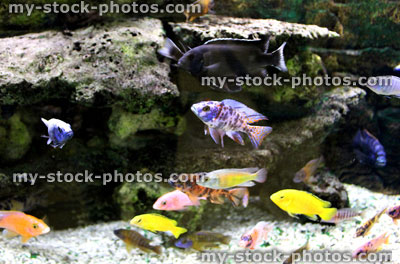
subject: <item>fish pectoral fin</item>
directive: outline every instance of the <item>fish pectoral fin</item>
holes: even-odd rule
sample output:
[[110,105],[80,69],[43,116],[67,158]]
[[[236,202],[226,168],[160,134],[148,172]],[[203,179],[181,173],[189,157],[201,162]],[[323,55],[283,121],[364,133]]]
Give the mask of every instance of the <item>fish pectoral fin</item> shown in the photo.
[[197,203],[198,201],[198,197],[195,196],[190,193],[187,194],[187,195],[191,202],[193,203]]
[[224,200],[222,196],[216,195],[211,195],[210,198],[210,202],[212,203],[219,204],[223,204],[224,202]]
[[241,145],[244,145],[244,141],[240,133],[238,132],[233,131],[229,131],[225,133],[227,134],[226,135],[230,138],[237,143]]
[[288,212],[288,215],[294,218],[298,218],[296,219],[300,218],[295,214]]
[[315,221],[319,220],[318,219],[317,215],[304,215],[311,220]]
[[3,232],[3,236],[9,239],[10,238],[12,238],[18,236],[19,234],[10,230],[6,229],[4,229]]
[[223,139],[224,135],[223,131],[220,131],[220,130],[209,127],[209,131],[210,135],[216,144],[218,145],[222,144],[223,147]]
[[130,244],[126,244],[126,249],[128,253],[130,253],[134,247],[132,247],[134,246]]
[[32,237],[28,236],[22,236],[21,238],[21,242],[24,244],[28,242],[28,240]]
[[243,183],[239,185],[236,186],[238,187],[252,187],[256,185],[253,181],[250,181]]

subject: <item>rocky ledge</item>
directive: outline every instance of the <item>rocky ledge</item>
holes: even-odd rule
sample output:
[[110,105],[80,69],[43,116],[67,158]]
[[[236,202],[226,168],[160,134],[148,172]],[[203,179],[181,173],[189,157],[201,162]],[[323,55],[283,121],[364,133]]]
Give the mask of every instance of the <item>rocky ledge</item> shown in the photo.
[[[49,31],[41,33],[2,39],[0,46],[0,103],[4,105],[17,104],[21,106],[56,99],[63,99],[68,98],[69,102],[92,105],[98,102],[103,106],[115,102],[121,102],[133,110],[142,107],[150,108],[157,102],[164,102],[179,95],[177,88],[169,79],[169,65],[158,62],[156,50],[163,45],[164,38],[162,24],[158,19],[147,19],[129,20],[102,25],[98,25],[75,31],[61,32]],[[141,104],[137,103],[138,99],[143,97]]]
[[184,40],[190,42],[199,39],[200,41],[204,41],[215,38],[238,38],[243,39],[256,38],[260,36],[271,36],[275,37],[279,40],[281,39],[286,40],[291,37],[291,41],[304,42],[319,40],[325,40],[332,38],[341,37],[338,33],[329,30],[325,28],[313,25],[305,25],[301,24],[284,22],[272,19],[260,19],[240,18],[217,16],[211,15],[201,19],[201,23],[170,23],[175,33],[184,36]]

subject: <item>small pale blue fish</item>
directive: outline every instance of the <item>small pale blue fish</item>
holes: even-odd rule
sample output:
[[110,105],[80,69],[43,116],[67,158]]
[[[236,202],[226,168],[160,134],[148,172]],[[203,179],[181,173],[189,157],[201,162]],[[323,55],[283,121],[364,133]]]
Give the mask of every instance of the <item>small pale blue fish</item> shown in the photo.
[[365,129],[363,130],[359,130],[356,134],[353,140],[353,145],[356,156],[360,163],[366,164],[372,166],[381,167],[385,167],[387,162],[386,153],[383,146],[378,139]]
[[367,85],[368,88],[377,94],[385,96],[392,97],[400,98],[400,78],[395,76],[381,76],[379,77],[375,77],[376,79],[377,84],[375,85]]
[[253,147],[257,149],[265,138],[268,135],[272,132],[272,128],[265,126],[251,126],[250,124],[263,120],[268,120],[268,118],[243,104],[234,100],[227,99],[220,102],[218,101],[206,101],[195,104],[190,108],[196,116],[207,126],[206,130],[206,135],[209,134],[216,144],[220,144],[224,147],[223,137],[226,135],[239,144],[243,145],[244,143],[241,133],[247,134],[251,141]]
[[48,138],[47,144],[52,146],[54,148],[63,148],[67,141],[71,139],[74,135],[72,130],[70,124],[66,123],[63,121],[57,119],[53,119],[47,120],[43,118],[42,117],[42,122],[47,126],[48,130],[48,136],[44,136],[42,137]]
[[400,64],[398,65],[394,68],[394,71],[399,72],[400,72]]

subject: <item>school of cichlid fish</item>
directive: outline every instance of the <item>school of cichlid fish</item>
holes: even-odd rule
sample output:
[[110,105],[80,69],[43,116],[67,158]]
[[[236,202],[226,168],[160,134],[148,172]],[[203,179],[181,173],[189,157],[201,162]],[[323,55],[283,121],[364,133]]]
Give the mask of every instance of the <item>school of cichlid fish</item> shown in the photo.
[[[176,66],[199,78],[204,76],[222,78],[249,76],[267,76],[267,66],[272,66],[284,72],[287,71],[283,53],[286,42],[273,52],[268,54],[269,38],[262,38],[258,40],[224,39],[214,39],[192,49],[185,48],[183,52],[172,40],[167,39],[165,47],[159,50],[160,54],[176,62]],[[266,168],[232,168],[198,173],[182,174],[170,177],[169,184],[175,189],[159,197],[152,208],[161,211],[184,211],[191,207],[196,207],[208,201],[215,204],[223,204],[227,199],[235,206],[247,207],[249,200],[249,188],[267,181],[267,172]],[[254,123],[269,120],[266,116],[235,100],[226,99],[221,101],[203,101],[192,105],[191,110],[205,125],[205,135],[209,135],[216,144],[224,147],[224,136],[228,137],[238,144],[245,145],[243,135],[247,135],[253,147],[257,150],[268,135],[272,133],[272,127],[254,125]],[[271,195],[269,200],[292,217],[303,215],[313,221],[335,225],[363,216],[363,212],[350,208],[338,209],[331,207],[331,203],[323,200],[309,192],[293,189],[283,189]],[[176,238],[175,246],[182,249],[191,249],[202,251],[222,245],[230,245],[231,236],[209,231],[202,231],[186,234],[187,229],[179,226],[176,221],[159,214],[150,213],[134,216],[130,222],[131,226],[154,232],[167,232]],[[0,228],[4,229],[3,233],[8,239],[20,235],[22,243],[27,243],[29,239],[51,232],[49,226],[42,220],[19,211],[0,211]],[[387,163],[386,153],[383,146],[377,138],[365,129],[359,129],[352,142],[356,159],[361,163],[373,167],[385,167]],[[48,135],[43,137],[48,138],[47,145],[62,149],[74,135],[70,124],[55,118],[48,120],[41,118],[42,122],[46,125]],[[151,241],[135,230],[127,229],[114,230],[114,234],[126,244],[126,250],[130,253],[134,247],[148,253],[162,254],[162,247],[151,245]],[[252,251],[265,242],[274,227],[263,220],[240,236],[239,246]],[[400,217],[400,204],[391,208],[385,208],[357,228],[354,237],[366,236],[384,213],[390,217],[396,225]],[[400,98],[400,78],[393,76],[380,76],[377,81],[390,80],[387,84],[368,85],[368,88],[377,94],[392,97]],[[322,156],[309,162],[294,175],[293,183],[311,183],[319,167],[325,162]],[[364,258],[366,254],[380,250],[381,246],[389,243],[390,234],[384,233],[361,246],[353,252],[353,258]],[[187,22],[192,22],[212,11],[214,0],[197,0],[191,7],[198,6],[198,12],[185,12]],[[242,87],[226,82],[222,88],[214,84],[211,88],[229,92],[240,92]],[[298,253],[309,249],[309,239],[306,243],[294,252]],[[283,263],[292,263],[291,256]],[[400,71],[400,65],[393,70]]]

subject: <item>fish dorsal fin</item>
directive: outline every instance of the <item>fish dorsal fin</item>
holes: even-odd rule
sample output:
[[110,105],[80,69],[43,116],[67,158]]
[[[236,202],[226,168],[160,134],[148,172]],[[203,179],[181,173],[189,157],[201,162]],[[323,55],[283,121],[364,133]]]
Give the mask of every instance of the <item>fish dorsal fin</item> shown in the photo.
[[206,45],[252,45],[257,47],[264,51],[268,50],[269,44],[269,38],[261,39],[255,39],[257,40],[251,39],[244,39],[224,38],[216,38],[218,39],[213,39],[208,41],[203,44]]
[[49,127],[49,121],[43,118],[41,118],[42,122],[48,127]]
[[322,203],[322,207],[324,208],[328,208],[331,207],[331,203],[328,201],[326,201],[311,193],[305,192],[309,194]]
[[169,221],[174,225],[177,225],[177,222],[174,220],[170,219],[167,217],[166,216],[154,213],[151,213],[150,215],[162,218]]
[[243,104],[234,100],[230,99],[226,99],[221,102],[222,103],[232,107],[236,110],[245,114],[246,118],[246,122],[250,124],[253,123],[263,120],[268,120],[268,118],[261,114],[255,111]]
[[25,215],[25,213],[18,211],[0,211],[0,220],[5,217],[9,216],[10,215],[21,215],[19,216]]
[[365,129],[361,132],[364,133],[366,135],[367,135],[372,138],[378,141],[380,141],[366,129]]

